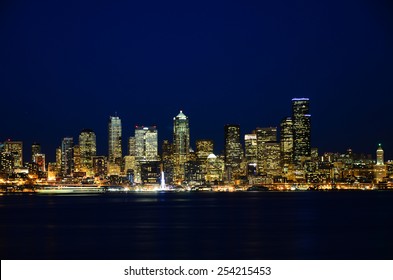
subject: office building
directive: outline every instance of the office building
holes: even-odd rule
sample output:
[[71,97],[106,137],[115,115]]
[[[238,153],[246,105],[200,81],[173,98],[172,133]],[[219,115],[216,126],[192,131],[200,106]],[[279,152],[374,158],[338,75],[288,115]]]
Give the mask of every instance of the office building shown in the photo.
[[92,174],[93,166],[93,157],[96,156],[96,135],[93,130],[89,129],[85,129],[83,130],[82,130],[79,136],[80,161],[80,165],[81,171],[86,172],[89,176],[91,172]]
[[4,151],[9,153],[12,155],[13,159],[13,167],[16,168],[22,168],[23,166],[23,142],[21,141],[13,141],[7,140],[9,141],[4,142]]
[[262,174],[266,174],[266,164],[267,166],[266,157],[266,145],[264,144],[271,142],[276,143],[277,141],[277,128],[275,127],[268,127],[264,128],[258,128],[254,131],[257,137],[257,163],[258,173],[262,175]]
[[295,165],[300,166],[306,161],[310,160],[311,154],[311,116],[309,110],[309,98],[292,98],[292,110],[293,132],[293,145],[294,161]]
[[152,161],[158,161],[158,134],[156,126],[147,127],[141,126],[135,126],[135,154],[136,160],[141,162]]
[[74,146],[73,139],[72,137],[66,137],[62,139],[61,150],[61,174],[64,176],[70,176],[72,173],[74,168],[73,159],[73,150]]
[[122,130],[121,119],[117,116],[112,116],[109,118],[108,129],[108,149],[109,147],[108,156],[108,163],[117,165],[120,167],[122,159]]
[[242,147],[240,140],[240,125],[225,125],[224,129],[225,145],[225,166],[227,171],[228,177],[228,181],[232,181],[240,176],[241,171],[240,167],[243,156],[243,152]]
[[34,162],[34,159],[36,154],[40,154],[41,152],[41,145],[38,143],[34,142],[31,147],[31,162]]
[[181,183],[184,179],[185,174],[184,167],[185,162],[187,162],[190,148],[190,137],[189,120],[187,116],[181,111],[177,116],[173,118],[174,123],[173,128],[173,151],[174,173],[174,179],[176,183]]

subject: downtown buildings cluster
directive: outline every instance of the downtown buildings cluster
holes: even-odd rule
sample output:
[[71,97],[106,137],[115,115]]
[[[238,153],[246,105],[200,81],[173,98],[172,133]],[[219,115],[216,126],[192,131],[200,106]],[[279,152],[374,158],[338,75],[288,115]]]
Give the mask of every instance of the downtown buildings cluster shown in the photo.
[[77,144],[73,137],[62,138],[61,144],[56,150],[56,161],[47,163],[45,154],[41,153],[41,146],[37,143],[31,144],[31,161],[23,162],[23,143],[19,141],[6,141],[0,145],[0,182],[9,182],[13,180],[26,181],[32,184],[48,182],[130,185],[141,184],[158,184],[162,180],[171,185],[218,185],[222,184],[243,185],[251,185],[281,183],[297,183],[330,184],[338,182],[353,184],[358,183],[389,183],[393,177],[393,162],[384,162],[382,146],[378,146],[376,160],[370,155],[356,154],[349,149],[344,153],[325,153],[319,156],[318,149],[311,146],[311,118],[308,98],[293,98],[292,103],[292,115],[284,118],[278,127],[257,127],[252,132],[242,135],[240,126],[236,124],[228,124],[224,126],[224,154],[214,155],[214,142],[209,139],[196,139],[194,151],[190,142],[190,120],[182,111],[173,118],[173,140],[163,140],[159,153],[158,130],[157,126],[136,126],[133,136],[128,138],[128,149],[125,153],[122,148],[122,123],[119,116],[110,116],[108,124],[108,155],[97,155],[96,136],[92,129],[84,129],[80,132]]

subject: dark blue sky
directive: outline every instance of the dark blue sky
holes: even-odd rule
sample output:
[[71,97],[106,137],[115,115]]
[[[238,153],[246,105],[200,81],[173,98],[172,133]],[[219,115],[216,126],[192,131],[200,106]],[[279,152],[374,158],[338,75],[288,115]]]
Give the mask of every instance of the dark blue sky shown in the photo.
[[309,97],[311,101],[312,125],[312,146],[320,147],[320,151],[344,151],[351,146],[355,152],[374,153],[377,143],[382,142],[387,156],[393,159],[393,135],[391,110],[393,102],[393,6],[387,1],[380,0],[260,1],[128,1],[124,0],[98,1],[4,1],[0,1],[0,78],[1,110],[0,141],[10,138],[24,141],[27,149],[34,140],[40,142],[50,159],[54,158],[54,150],[64,136],[76,136],[84,128],[92,128],[97,134],[98,149],[101,154],[107,154],[107,118],[117,112],[122,119],[124,139],[134,134],[133,125],[158,125],[160,142],[165,138],[171,138],[173,118],[181,108],[189,116],[192,142],[200,138],[212,138],[216,143],[216,153],[220,152],[223,146],[223,128],[226,123],[241,124],[242,133],[247,133],[258,126],[278,126],[281,119],[291,113],[291,98],[296,97]]

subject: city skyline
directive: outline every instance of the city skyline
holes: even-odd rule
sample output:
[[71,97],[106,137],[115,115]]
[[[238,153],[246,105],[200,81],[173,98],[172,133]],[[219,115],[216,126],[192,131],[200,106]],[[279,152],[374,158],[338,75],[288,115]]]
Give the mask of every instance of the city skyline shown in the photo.
[[[0,143],[10,141],[23,143],[24,146],[29,147],[23,149],[23,158],[26,163],[30,161],[26,159],[33,158],[33,146],[39,145],[39,154],[45,154],[47,161],[55,161],[56,150],[64,139],[79,139],[78,144],[83,133],[90,132],[94,134],[94,151],[92,155],[98,154],[97,155],[110,157],[110,152],[104,152],[110,150],[110,143],[111,127],[110,123],[114,120],[119,128],[116,128],[116,133],[120,133],[120,139],[117,145],[121,144],[120,149],[117,153],[123,156],[130,155],[129,144],[130,138],[135,138],[137,131],[150,131],[155,130],[155,136],[157,143],[157,147],[152,149],[157,149],[157,154],[162,154],[162,145],[165,140],[173,141],[173,134],[167,134],[167,137],[161,136],[162,131],[158,134],[159,127],[155,125],[149,126],[134,125],[132,130],[126,132],[121,128],[124,123],[116,111],[115,117],[109,115],[109,121],[107,134],[106,138],[97,140],[95,130],[88,128],[81,128],[72,135],[64,136],[59,140],[59,144],[51,142],[48,146],[57,146],[53,151],[48,151],[48,147],[40,143],[46,142],[38,139],[35,139],[31,144],[26,142],[22,139],[16,139],[12,138],[0,139]],[[284,122],[293,121],[293,116],[283,116],[281,123],[267,125],[266,127],[262,127],[263,132],[257,131],[261,129],[259,125],[249,131],[245,131],[240,124],[223,124],[222,128],[226,128],[228,126],[238,126],[241,131],[240,140],[241,148],[244,154],[246,151],[246,143],[245,139],[246,135],[252,135],[253,130],[257,134],[262,132],[264,138],[274,142],[279,140],[279,143],[286,137],[285,132]],[[213,153],[225,155],[225,145],[226,147],[225,133],[223,133],[218,141],[212,137],[199,137],[194,135],[194,133],[190,133],[190,135],[194,136],[189,139],[189,147],[195,151],[197,148],[197,143],[199,140],[208,139],[212,140],[214,144],[214,148]],[[364,150],[355,150],[355,152],[363,154],[372,154],[374,159],[374,152],[375,148],[382,143],[384,147],[389,146],[385,141],[377,141],[372,147],[368,147]],[[320,153],[344,153],[349,149],[353,150],[349,143],[348,147],[344,150],[337,151],[333,150],[320,150],[318,146],[311,142],[309,145],[308,149],[314,148],[318,148]],[[296,97],[292,99],[293,104],[299,100],[303,101],[304,100],[310,101],[309,98],[300,98]],[[389,157],[393,152],[385,150],[388,160],[393,160],[393,158]],[[266,129],[273,129],[274,133],[266,131]],[[309,109],[307,109],[307,115],[310,119]],[[185,117],[186,117],[181,109],[180,114]],[[291,149],[296,149],[293,145],[292,143]],[[289,137],[293,138],[294,134]],[[310,156],[311,152],[307,155]],[[308,126],[310,121],[308,120]],[[307,136],[309,139],[310,135]]]
[[77,133],[84,128],[92,128],[96,134],[99,155],[107,152],[105,121],[116,112],[123,118],[125,135],[131,134],[134,124],[156,125],[160,130],[160,139],[171,139],[172,125],[168,120],[175,111],[184,110],[192,121],[191,142],[199,138],[214,138],[216,152],[223,151],[222,125],[236,123],[246,132],[258,127],[279,126],[282,117],[291,115],[291,107],[281,105],[292,97],[307,96],[313,101],[310,110],[315,124],[311,137],[314,145],[325,151],[344,151],[348,148],[369,153],[374,153],[373,147],[382,141],[388,158],[393,158],[393,132],[389,129],[391,121],[388,113],[393,103],[391,78],[393,74],[393,17],[391,5],[383,1],[328,0],[295,2],[286,0],[277,2],[201,1],[194,3],[162,3],[158,1],[147,3],[96,1],[83,2],[41,1],[34,3],[28,1],[8,2],[0,5],[0,35],[4,43],[0,47],[0,88],[2,102],[0,134],[2,138],[23,139],[24,143],[40,142],[46,154],[54,150],[65,135],[77,137]]

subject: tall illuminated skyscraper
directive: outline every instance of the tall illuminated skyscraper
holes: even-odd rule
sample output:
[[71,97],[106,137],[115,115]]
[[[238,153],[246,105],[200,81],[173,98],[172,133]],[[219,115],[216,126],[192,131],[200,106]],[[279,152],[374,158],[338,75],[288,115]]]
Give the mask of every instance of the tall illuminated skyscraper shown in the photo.
[[297,165],[301,164],[303,161],[308,160],[311,156],[311,116],[309,112],[309,98],[292,98],[292,112],[293,128],[294,150],[294,163]]
[[147,127],[141,126],[135,126],[135,155],[137,161],[158,161],[158,132],[156,126]]
[[71,175],[73,171],[74,167],[73,160],[73,138],[71,137],[65,137],[67,138],[63,138],[61,146],[61,172],[63,176]]
[[31,161],[34,162],[35,156],[36,154],[40,154],[41,152],[41,145],[38,143],[34,142],[31,147],[31,154],[32,158]]
[[13,166],[17,168],[18,167],[23,167],[23,142],[21,141],[7,141],[5,142],[4,143],[4,151],[10,153],[12,153],[11,154],[13,158]]
[[291,117],[286,117],[286,118],[282,120],[280,127],[280,137],[281,155],[282,163],[284,168],[286,168],[291,164],[293,163],[293,122]]
[[213,153],[214,145],[213,141],[211,140],[197,140],[196,143],[196,148],[197,160],[201,162],[202,162],[206,161],[208,156]]
[[128,155],[131,156],[136,156],[136,142],[135,137],[129,137],[128,148]]
[[173,144],[174,175],[174,181],[181,182],[184,178],[185,173],[184,170],[184,165],[188,158],[190,147],[190,139],[189,120],[187,116],[181,111],[174,119]]
[[80,158],[80,160],[81,170],[85,172],[92,171],[93,169],[93,157],[96,156],[96,136],[93,130],[89,129],[86,129],[82,130],[79,136]]
[[121,165],[122,157],[122,130],[121,119],[117,116],[110,116],[108,126],[108,149],[109,147],[108,156],[108,160],[109,164],[115,164],[119,166]]
[[258,128],[254,131],[257,136],[257,163],[258,173],[261,174],[267,173],[266,172],[267,159],[266,154],[266,143],[272,142],[276,143],[277,141],[277,128],[275,127],[268,127],[264,128]]
[[378,165],[384,165],[384,152],[381,146],[381,145],[380,143],[376,152],[376,158],[377,156],[376,163]]
[[387,175],[387,170],[386,166],[384,162],[384,152],[381,146],[381,144],[380,143],[376,152],[376,163],[374,166],[374,174],[375,182],[378,182],[376,183],[382,182]]
[[244,136],[245,142],[245,156],[248,164],[252,163],[255,164],[257,163],[257,135],[255,134],[245,134],[245,138]]
[[230,124],[224,126],[225,140],[225,165],[229,176],[228,180],[232,180],[236,176],[240,175],[240,165],[242,160],[243,154],[242,146],[240,140],[240,125],[228,125]]

